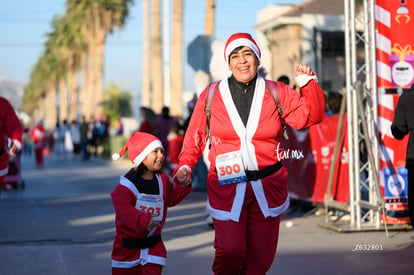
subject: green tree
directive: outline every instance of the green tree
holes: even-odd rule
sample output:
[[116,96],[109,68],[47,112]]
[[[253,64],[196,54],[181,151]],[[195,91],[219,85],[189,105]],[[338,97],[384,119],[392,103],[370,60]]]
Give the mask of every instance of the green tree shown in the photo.
[[123,90],[117,85],[113,83],[110,83],[104,93],[104,101],[103,103],[104,113],[109,114],[110,121],[116,123],[120,117],[131,117],[132,113],[131,102],[133,97],[131,93],[127,91]]

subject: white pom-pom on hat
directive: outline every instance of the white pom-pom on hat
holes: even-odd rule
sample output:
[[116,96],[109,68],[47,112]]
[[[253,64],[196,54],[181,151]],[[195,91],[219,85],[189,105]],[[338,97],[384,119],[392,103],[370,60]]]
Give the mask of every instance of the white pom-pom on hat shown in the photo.
[[140,164],[151,151],[159,147],[163,148],[161,141],[158,138],[151,134],[140,132],[134,132],[130,137],[127,142],[124,146],[119,153],[112,153],[112,160],[119,160],[121,156],[123,156],[127,151],[129,152],[128,156],[131,161],[135,166],[139,166]]
[[120,159],[120,154],[116,153],[113,153],[112,155],[112,159],[116,161]]

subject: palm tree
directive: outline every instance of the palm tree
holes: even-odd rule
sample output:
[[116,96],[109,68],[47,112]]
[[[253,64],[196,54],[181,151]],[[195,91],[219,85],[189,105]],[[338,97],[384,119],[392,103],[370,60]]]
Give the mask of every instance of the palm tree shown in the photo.
[[150,60],[151,50],[149,15],[150,9],[149,0],[143,0],[142,10],[143,9],[142,15],[143,35],[143,61],[142,80],[141,101],[141,105],[149,108],[153,105],[152,104],[150,93],[151,89],[151,64]]
[[[56,106],[56,88],[58,80],[64,75],[64,69],[57,49],[54,45],[54,39],[50,39],[45,45],[45,49],[41,56],[35,65],[33,66],[29,84],[25,87],[23,99],[23,109],[28,112],[37,114],[34,118],[35,120],[44,119],[47,126],[54,126],[57,116],[58,116]],[[49,102],[42,102],[46,100]]]
[[[216,0],[206,0],[206,7],[205,26],[205,30],[204,34],[210,36],[214,38],[215,30],[215,6]],[[209,79],[209,83],[210,82],[212,78],[211,74],[208,75]]]
[[[51,101],[59,94],[60,101],[59,106],[60,111],[57,116],[61,119],[76,119],[79,100],[77,92],[79,69],[83,71],[83,83],[88,99],[94,99],[90,108],[90,113],[102,112],[103,94],[103,69],[104,47],[106,34],[112,31],[115,26],[122,27],[128,13],[128,7],[134,0],[113,0],[109,1],[95,0],[66,0],[67,11],[65,15],[54,18],[52,24],[53,30],[49,35],[45,51],[33,68],[29,84],[25,88],[23,107],[27,110],[44,115],[49,112],[41,108],[51,108],[44,103],[47,98]],[[81,107],[87,106],[86,100]],[[55,93],[54,97],[46,94]]]
[[152,60],[152,89],[153,93],[152,108],[156,113],[160,113],[162,108],[164,104],[163,85],[164,77],[163,79],[162,60],[162,52],[161,29],[161,22],[160,18],[161,12],[161,5],[160,0],[152,0],[152,44],[151,42],[152,52],[151,56]]
[[65,15],[55,18],[52,24],[54,27],[54,31],[51,35],[51,38],[56,40],[55,45],[58,49],[62,63],[66,69],[66,84],[65,91],[60,91],[60,107],[65,109],[65,105],[68,107],[67,114],[63,114],[62,119],[67,119],[72,120],[77,118],[78,96],[77,91],[79,80],[78,75],[80,67],[80,62],[83,49],[83,38],[81,32],[81,22],[79,19],[79,14],[73,13],[66,13]]
[[184,0],[173,0],[173,11],[172,50],[171,67],[175,69],[172,70],[171,79],[171,115],[176,116],[182,115],[182,104],[183,82],[183,22]]
[[[48,34],[48,39],[45,45],[45,49],[41,57],[33,68],[30,82],[27,87],[26,108],[30,109],[33,111],[37,108],[30,104],[30,97],[34,102],[49,99],[49,105],[42,102],[37,104],[38,114],[46,118],[49,125],[54,125],[54,121],[59,118],[64,119],[68,118],[72,119],[76,117],[77,97],[76,93],[77,81],[77,73],[79,66],[79,56],[82,49],[82,38],[79,32],[79,24],[75,24],[75,20],[69,15],[55,17],[52,22],[53,31]],[[56,98],[59,97],[59,114],[56,113]],[[57,88],[63,86],[62,90]]]
[[89,110],[91,114],[102,114],[103,110],[103,72],[104,58],[105,42],[108,32],[112,32],[115,27],[121,27],[124,25],[128,12],[129,5],[133,3],[133,0],[113,0],[109,1],[95,0],[68,0],[66,5],[68,12],[80,15],[83,27],[81,30],[85,40],[83,45],[86,53],[82,58],[83,62],[83,69],[85,70],[83,82],[85,86],[83,90],[85,94],[91,101],[92,105]]
[[216,0],[206,0],[206,8],[205,25],[205,29],[204,34],[207,35],[214,36],[215,26],[215,6]]
[[59,79],[64,79],[65,72],[66,70],[62,62],[59,54],[56,47],[52,46],[53,40],[49,40],[46,44],[45,50],[42,57],[40,61],[43,66],[39,72],[37,72],[41,74],[41,82],[43,83],[45,91],[45,96],[47,103],[45,104],[44,119],[45,126],[53,127],[58,119],[59,118],[58,109],[56,104],[58,96],[58,90],[57,90]]

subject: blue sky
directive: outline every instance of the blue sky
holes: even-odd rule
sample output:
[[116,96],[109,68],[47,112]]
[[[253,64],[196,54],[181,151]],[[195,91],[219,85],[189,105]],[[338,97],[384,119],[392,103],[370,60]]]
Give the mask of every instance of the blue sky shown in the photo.
[[[43,46],[47,38],[45,34],[51,31],[51,21],[54,16],[65,12],[65,0],[17,0],[13,1],[7,0],[0,0],[0,77],[6,77],[10,79],[28,83],[32,67],[36,62],[43,50]],[[123,30],[116,29],[113,34],[109,35],[106,42],[104,77],[106,84],[110,82],[119,84],[120,86],[136,95],[140,89],[140,77],[142,54],[142,1],[136,0],[129,17]],[[270,5],[305,2],[301,0],[216,0],[216,39],[225,40],[234,32],[247,32],[254,33],[253,27],[256,22],[256,15],[257,11]],[[186,46],[204,31],[204,16],[205,0],[184,0],[185,5],[184,18],[184,42]],[[194,72],[190,66],[186,64],[185,71],[185,90],[189,91],[194,90],[192,76]]]

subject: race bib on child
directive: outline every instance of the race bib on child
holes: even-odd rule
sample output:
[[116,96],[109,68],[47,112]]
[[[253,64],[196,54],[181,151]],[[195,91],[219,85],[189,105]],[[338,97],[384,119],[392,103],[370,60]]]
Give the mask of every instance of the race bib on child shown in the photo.
[[163,211],[164,203],[162,197],[159,195],[144,194],[140,193],[137,200],[136,207],[139,210],[143,212],[151,214],[154,220],[159,221],[157,222],[162,222],[163,216]]
[[216,167],[220,186],[237,183],[241,182],[245,182],[247,180],[245,172],[243,163],[241,158],[240,151],[232,152],[221,154],[216,157]]

